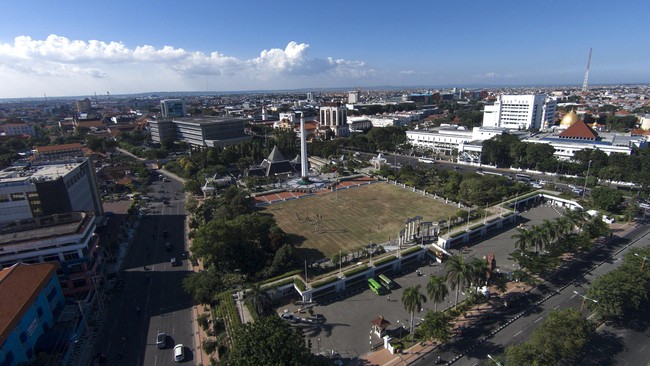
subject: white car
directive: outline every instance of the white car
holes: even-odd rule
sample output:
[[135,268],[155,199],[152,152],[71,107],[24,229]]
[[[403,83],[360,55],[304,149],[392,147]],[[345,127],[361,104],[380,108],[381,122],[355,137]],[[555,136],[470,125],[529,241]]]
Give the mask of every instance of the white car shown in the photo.
[[178,362],[183,361],[185,356],[184,353],[184,345],[182,344],[177,344],[174,348],[174,361]]
[[608,224],[611,224],[615,222],[615,219],[606,215],[605,214],[602,218],[603,221]]

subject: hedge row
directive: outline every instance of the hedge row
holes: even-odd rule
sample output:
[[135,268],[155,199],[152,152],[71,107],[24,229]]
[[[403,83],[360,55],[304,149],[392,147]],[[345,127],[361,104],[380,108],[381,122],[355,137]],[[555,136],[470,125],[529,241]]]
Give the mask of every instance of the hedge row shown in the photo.
[[417,252],[422,250],[422,247],[418,246],[416,246],[411,248],[410,248],[401,252],[401,254],[402,256],[407,255],[412,253]]
[[391,255],[389,256],[388,256],[376,261],[374,261],[374,266],[376,267],[386,263],[392,261],[396,259],[396,256],[392,255]]
[[293,281],[297,288],[301,291],[305,291],[306,287],[305,283],[300,279],[298,278],[294,278]]
[[361,266],[344,272],[345,277],[349,277],[366,270],[368,269],[368,267],[367,265],[363,265]]
[[314,289],[319,288],[337,281],[339,280],[339,278],[335,276],[334,276],[323,280],[315,282],[311,284],[312,289]]
[[296,274],[300,274],[302,271],[301,269],[297,269],[283,274],[275,277],[264,280],[261,284],[263,285],[266,284],[285,278],[296,275]]

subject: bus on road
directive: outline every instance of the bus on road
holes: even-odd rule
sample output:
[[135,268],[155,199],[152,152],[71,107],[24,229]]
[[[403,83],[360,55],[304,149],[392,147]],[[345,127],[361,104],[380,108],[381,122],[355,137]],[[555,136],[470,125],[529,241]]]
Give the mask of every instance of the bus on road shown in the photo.
[[523,182],[527,183],[531,181],[531,177],[530,175],[522,174],[516,174],[515,178],[516,178],[517,181]]
[[395,287],[395,283],[389,278],[385,275],[384,274],[380,274],[378,277],[381,284],[389,290],[394,288]]
[[421,157],[417,159],[419,160],[418,161],[422,163],[434,164],[435,163],[434,159],[431,158]]

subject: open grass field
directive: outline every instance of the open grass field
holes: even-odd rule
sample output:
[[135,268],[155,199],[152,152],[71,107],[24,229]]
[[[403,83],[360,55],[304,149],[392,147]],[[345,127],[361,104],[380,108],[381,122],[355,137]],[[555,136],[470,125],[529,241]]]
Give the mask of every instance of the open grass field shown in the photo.
[[404,220],[418,215],[423,216],[423,221],[438,221],[456,213],[457,207],[445,204],[430,197],[415,193],[409,190],[386,183],[376,183],[313,196],[269,205],[263,211],[273,214],[278,224],[284,231],[297,237],[296,243],[300,256],[304,258],[317,259],[324,257],[330,257],[341,250],[349,252],[373,242],[379,244],[398,237],[399,231],[404,228]]

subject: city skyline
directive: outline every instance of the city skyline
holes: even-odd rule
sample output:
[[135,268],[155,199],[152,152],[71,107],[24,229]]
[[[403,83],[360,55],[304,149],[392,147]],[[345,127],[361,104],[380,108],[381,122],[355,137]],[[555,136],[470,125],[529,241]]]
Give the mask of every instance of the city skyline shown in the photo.
[[649,52],[644,46],[643,17],[650,9],[650,3],[643,1],[628,2],[625,7],[613,7],[608,1],[570,2],[435,3],[416,1],[404,5],[381,1],[368,4],[334,1],[323,4],[309,4],[295,1],[204,4],[200,2],[157,2],[155,6],[139,2],[118,1],[102,3],[76,1],[54,4],[29,0],[6,4],[0,39],[0,98],[105,94],[125,94],[154,92],[278,90],[349,87],[368,88],[383,86],[481,86],[582,85],[590,47],[594,49],[589,84],[645,83],[650,81]]

